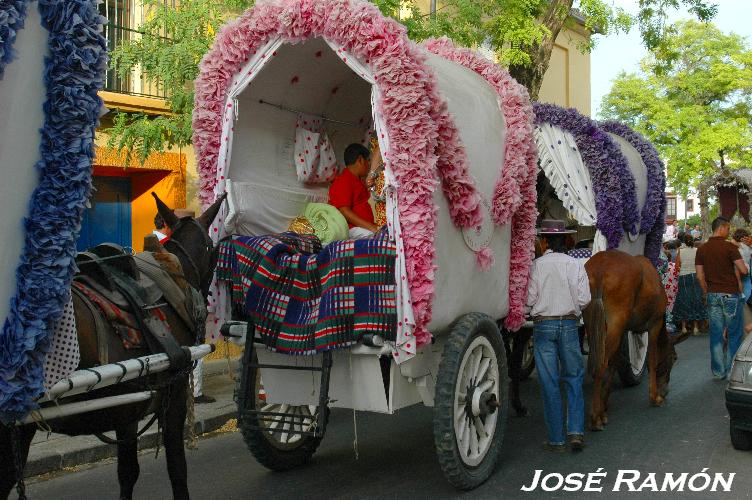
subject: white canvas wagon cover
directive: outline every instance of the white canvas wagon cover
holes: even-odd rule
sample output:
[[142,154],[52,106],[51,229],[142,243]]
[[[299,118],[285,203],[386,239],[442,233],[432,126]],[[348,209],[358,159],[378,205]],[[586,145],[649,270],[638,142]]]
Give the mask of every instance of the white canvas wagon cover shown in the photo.
[[[296,125],[307,118],[320,120],[341,169],[342,150],[351,142],[363,142],[373,128],[385,161],[388,229],[397,247],[396,279],[401,319],[397,339],[397,355],[408,359],[419,347],[465,312],[479,311],[505,320],[510,328],[521,327],[535,223],[535,148],[532,138],[532,110],[525,90],[500,68],[472,51],[456,48],[447,40],[435,40],[418,47],[406,37],[404,27],[380,14],[374,5],[359,0],[285,1],[259,3],[220,32],[213,48],[204,58],[196,85],[194,140],[199,164],[202,200],[206,205],[230,188],[232,205],[210,231],[215,240],[234,230],[254,233],[284,231],[292,217],[300,215],[307,202],[326,200],[327,184],[299,182],[295,164]],[[218,315],[222,309],[215,293],[213,304]]]

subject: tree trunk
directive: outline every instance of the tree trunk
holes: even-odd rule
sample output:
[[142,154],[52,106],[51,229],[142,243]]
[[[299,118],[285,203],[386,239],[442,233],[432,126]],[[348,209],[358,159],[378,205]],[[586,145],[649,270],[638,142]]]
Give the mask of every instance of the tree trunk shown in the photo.
[[704,241],[711,235],[710,229],[709,212],[708,191],[708,187],[705,182],[701,182],[699,186],[698,193],[701,219],[702,237]]
[[509,69],[511,75],[521,84],[526,87],[530,95],[531,100],[536,101],[541,87],[544,76],[548,68],[555,40],[565,23],[568,17],[573,4],[573,0],[551,0],[541,19],[541,23],[550,31],[550,35],[544,38],[541,43],[522,47],[520,48],[530,56],[531,64],[527,66],[519,65],[512,65]]

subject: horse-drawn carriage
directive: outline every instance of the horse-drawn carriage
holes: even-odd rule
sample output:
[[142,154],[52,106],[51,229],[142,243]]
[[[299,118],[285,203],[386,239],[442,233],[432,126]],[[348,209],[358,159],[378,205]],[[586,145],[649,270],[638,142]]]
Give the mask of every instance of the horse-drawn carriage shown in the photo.
[[[593,141],[591,130],[574,133],[533,113],[525,91],[505,71],[471,50],[455,48],[447,39],[412,45],[399,25],[382,17],[372,5],[353,1],[261,3],[222,30],[203,62],[196,86],[194,133],[205,204],[228,192],[228,203],[210,232],[220,246],[220,262],[210,306],[224,335],[246,346],[237,396],[240,428],[251,452],[264,466],[281,471],[308,461],[324,434],[329,407],[390,413],[419,402],[434,407],[434,432],[440,463],[451,484],[469,489],[486,480],[498,458],[507,410],[507,363],[499,328],[517,329],[524,324],[524,306],[536,217],[537,153],[546,137]],[[269,238],[266,233],[282,233],[311,203],[326,201],[328,174],[307,162],[308,148],[322,147],[322,156],[339,157],[350,142],[368,143],[374,137],[384,154],[387,231],[374,238],[392,261],[380,275],[356,259],[360,241],[311,248],[294,235]],[[577,195],[578,207],[565,207],[585,225],[598,227],[596,249],[620,247],[639,254],[660,216],[640,217],[639,209],[661,184],[647,186],[645,162],[618,129],[612,138],[599,131],[595,147],[621,158],[605,165],[582,165],[576,190],[563,180],[573,166],[550,160],[542,168],[561,201]],[[357,282],[381,286],[391,304],[375,311],[356,297],[377,293]],[[648,342],[632,341],[637,377],[643,369]],[[330,262],[342,252],[350,252],[346,270]],[[327,279],[338,273],[349,274],[351,281]],[[329,300],[342,306],[338,312],[326,307]],[[379,321],[392,314],[394,325]],[[623,199],[631,182],[631,198]]]
[[[594,131],[568,131],[561,123],[536,116],[525,90],[504,70],[470,50],[456,48],[446,38],[415,45],[397,22],[384,18],[372,4],[355,0],[285,0],[260,3],[223,29],[203,62],[195,88],[194,136],[206,214],[195,224],[175,218],[162,204],[158,207],[173,230],[173,251],[194,275],[195,287],[206,292],[210,253],[205,231],[180,241],[179,230],[207,229],[220,257],[210,296],[210,328],[245,346],[237,395],[240,429],[253,455],[270,469],[289,469],[309,460],[324,435],[330,407],[387,413],[421,402],[434,408],[434,436],[440,463],[449,481],[459,488],[474,488],[490,475],[499,458],[508,409],[507,359],[500,329],[514,331],[523,326],[529,267],[532,260],[536,218],[537,163],[544,124],[553,124],[543,136],[572,141],[579,150],[602,147],[610,155],[616,142],[629,160],[617,174],[584,161],[592,178],[583,169],[577,189],[592,189],[596,196],[568,209],[584,226],[596,224],[603,249],[622,245],[639,254],[662,217],[645,217],[655,184],[629,189],[629,167],[640,180],[651,167],[616,137],[596,146],[577,142]],[[51,137],[43,150],[42,186],[35,191],[26,234],[26,256],[19,277],[19,299],[13,300],[3,339],[21,359],[0,380],[13,386],[15,396],[1,400],[4,419],[24,417],[42,391],[39,371],[52,326],[65,304],[74,267],[74,238],[89,192],[93,131],[100,105],[97,96],[102,60],[96,65],[80,64],[68,85],[82,84],[74,108],[88,111],[74,118],[46,117]],[[383,153],[383,205],[386,228],[369,239],[336,241],[323,248],[319,238],[286,232],[291,222],[327,197],[327,184],[347,144],[376,142]],[[554,160],[541,166],[560,201],[583,193],[568,185]],[[92,9],[78,13],[90,47],[104,50]],[[184,464],[169,467],[176,495],[186,493]],[[616,212],[615,197],[632,209],[633,198],[646,206],[642,218],[627,210]],[[121,493],[128,497],[136,478],[123,476]],[[64,138],[56,136],[73,123],[81,125]],[[59,152],[69,143],[78,156]],[[11,224],[26,212],[7,215]],[[324,216],[314,228],[327,229]],[[33,150],[21,163],[34,162]],[[44,200],[58,203],[45,210]]]
[[[539,158],[538,209],[541,218],[553,218],[570,221],[570,227],[577,230],[578,239],[592,239],[590,253],[615,248],[633,255],[644,255],[655,263],[658,257],[664,225],[664,205],[665,177],[662,164],[655,148],[641,136],[625,126],[616,122],[597,123],[572,109],[565,109],[554,105],[536,103],[534,134]],[[619,377],[624,385],[633,386],[639,384],[645,372],[648,342],[646,333],[634,333],[624,337]],[[518,363],[522,366],[517,378],[526,378],[533,370],[532,341],[529,335],[518,335],[515,340],[526,344],[515,352],[512,364]],[[530,331],[533,324],[527,323],[524,328]]]

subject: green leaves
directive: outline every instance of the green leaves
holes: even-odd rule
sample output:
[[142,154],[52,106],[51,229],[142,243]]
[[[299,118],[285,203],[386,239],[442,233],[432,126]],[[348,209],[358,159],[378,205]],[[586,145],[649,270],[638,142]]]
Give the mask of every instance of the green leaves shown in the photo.
[[[715,7],[706,5],[705,0],[640,0],[640,13],[634,17],[607,0],[457,0],[439,0],[436,13],[422,12],[419,6],[429,4],[424,0],[371,0],[382,12],[404,24],[411,39],[418,41],[431,37],[448,36],[461,46],[488,48],[502,65],[507,65],[533,96],[537,96],[551,53],[553,40],[566,23],[573,22],[570,13],[573,6],[579,9],[586,27],[603,35],[626,31],[638,23],[647,46],[662,52],[660,71],[670,72],[682,57],[677,47],[663,41],[666,15],[672,9],[685,6],[700,19],[708,19],[715,14]],[[151,153],[174,145],[185,146],[191,143],[190,123],[193,105],[192,81],[198,76],[198,64],[211,45],[217,32],[225,22],[253,4],[253,0],[181,0],[176,7],[166,7],[164,0],[139,0],[145,7],[144,20],[135,35],[111,52],[111,65],[119,74],[140,76],[145,84],[157,85],[165,91],[170,113],[157,118],[131,114],[117,113],[108,146],[126,150],[144,160]],[[750,76],[736,73],[724,73],[717,78],[730,88],[742,85]],[[702,99],[712,101],[718,96],[691,84],[681,92],[701,94]],[[590,38],[579,49],[589,51],[595,42]],[[640,108],[634,108],[631,113],[638,113]]]
[[617,77],[609,94],[604,97],[601,116],[623,121],[630,124],[653,141],[667,163],[669,182],[684,195],[704,177],[716,173],[722,161],[729,166],[746,166],[750,159],[749,146],[752,142],[752,127],[750,123],[752,108],[752,52],[744,39],[734,34],[724,34],[712,24],[693,21],[683,21],[667,28],[669,33],[656,47],[654,54],[642,60],[640,74],[622,74]]

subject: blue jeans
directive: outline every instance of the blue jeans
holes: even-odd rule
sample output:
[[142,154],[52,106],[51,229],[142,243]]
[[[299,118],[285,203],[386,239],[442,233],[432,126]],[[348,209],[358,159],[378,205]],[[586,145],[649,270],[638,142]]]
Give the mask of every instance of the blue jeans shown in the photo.
[[577,320],[551,320],[538,322],[534,326],[534,348],[535,360],[540,382],[544,405],[544,416],[548,432],[549,444],[564,444],[566,437],[564,431],[564,419],[560,386],[560,380],[564,381],[567,399],[567,434],[584,434],[584,402],[583,389],[584,365],[580,347]]
[[[734,356],[740,345],[743,338],[743,297],[738,294],[708,293],[707,298],[708,307],[711,368],[714,377],[721,379],[726,377],[729,373]],[[728,333],[728,349],[724,351],[724,328]]]

